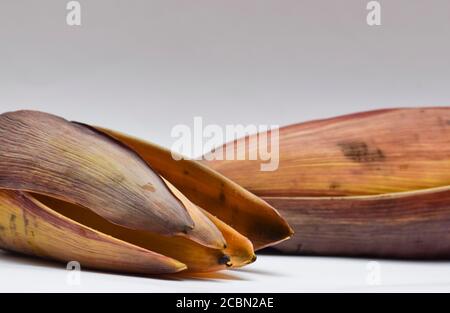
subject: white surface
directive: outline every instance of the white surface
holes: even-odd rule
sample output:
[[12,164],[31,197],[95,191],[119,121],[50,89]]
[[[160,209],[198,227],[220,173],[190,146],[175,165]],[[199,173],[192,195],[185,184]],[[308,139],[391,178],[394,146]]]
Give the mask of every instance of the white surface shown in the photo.
[[193,292],[197,293],[210,292],[220,293],[233,292],[399,292],[450,292],[450,262],[428,262],[379,260],[374,263],[370,260],[338,258],[260,255],[257,262],[241,270],[225,271],[209,275],[199,275],[195,277],[177,277],[151,278],[81,270],[79,284],[73,284],[73,273],[66,270],[64,264],[54,263],[0,251],[0,292]]

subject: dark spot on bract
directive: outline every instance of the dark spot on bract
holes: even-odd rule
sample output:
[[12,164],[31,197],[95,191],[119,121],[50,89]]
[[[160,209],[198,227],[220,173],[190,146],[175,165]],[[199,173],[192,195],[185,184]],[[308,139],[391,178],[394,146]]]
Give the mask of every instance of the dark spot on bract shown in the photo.
[[25,213],[25,210],[23,214],[23,218],[24,224],[25,234],[28,235],[28,229],[29,221]]
[[382,150],[378,148],[372,148],[368,146],[366,142],[360,141],[352,141],[350,142],[344,142],[338,143],[338,145],[344,155],[349,159],[355,162],[362,163],[379,162],[384,160],[385,156]]
[[4,241],[2,237],[3,234],[5,230],[5,227],[2,225],[0,225],[0,243],[3,243]]
[[10,215],[9,226],[10,230],[14,233],[16,232],[16,215],[12,214]]
[[380,159],[385,159],[385,156],[382,150],[378,148],[376,150],[376,157]]
[[145,184],[142,188],[147,191],[154,192],[155,190],[154,186],[150,183],[146,183],[148,184]]
[[331,182],[329,186],[330,191],[331,190],[334,190],[340,188],[340,184],[337,182]]
[[183,228],[182,233],[187,234],[193,230],[194,228],[194,226],[192,225],[187,225]]
[[220,202],[223,202],[221,203],[225,202],[226,197],[224,192],[222,191],[221,190],[219,197]]
[[232,266],[231,265],[231,261],[229,256],[225,255],[223,255],[223,256],[219,258],[218,263],[222,265]]

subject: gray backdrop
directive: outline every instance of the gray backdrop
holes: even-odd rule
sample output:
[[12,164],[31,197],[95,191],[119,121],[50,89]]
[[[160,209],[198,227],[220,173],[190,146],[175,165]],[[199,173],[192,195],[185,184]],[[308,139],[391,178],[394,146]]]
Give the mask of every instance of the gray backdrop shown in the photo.
[[44,110],[72,119],[116,128],[167,146],[171,144],[170,130],[177,123],[192,124],[193,116],[202,116],[205,123],[284,124],[357,111],[392,106],[450,105],[450,1],[382,0],[382,25],[370,27],[366,24],[366,0],[331,1],[317,0],[302,1],[232,0],[178,0],[139,1],[135,0],[80,0],[82,7],[82,27],[66,26],[66,0],[25,1],[21,0],[0,0],[0,112],[24,108]]

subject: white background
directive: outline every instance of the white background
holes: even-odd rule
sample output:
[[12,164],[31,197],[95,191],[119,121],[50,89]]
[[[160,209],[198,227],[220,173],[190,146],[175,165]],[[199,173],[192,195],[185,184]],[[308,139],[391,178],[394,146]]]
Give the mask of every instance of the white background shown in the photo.
[[[26,108],[42,110],[74,120],[114,128],[169,147],[173,141],[169,133],[176,124],[192,125],[194,116],[201,116],[206,124],[289,124],[307,120],[384,107],[442,105],[450,105],[450,2],[410,0],[382,1],[382,26],[370,27],[366,24],[366,0],[333,1],[317,0],[178,1],[174,0],[110,0],[82,1],[82,24],[79,28],[66,26],[66,1],[56,0],[29,1],[19,0],[12,1],[0,0],[0,112]],[[378,261],[379,279],[372,281],[370,260],[360,259],[279,256],[260,256],[256,263],[242,270],[193,279],[156,279],[81,271],[81,285],[74,286],[66,284],[67,272],[62,265],[1,253],[0,258],[0,291],[190,291],[194,292],[217,291],[450,291],[450,262]]]

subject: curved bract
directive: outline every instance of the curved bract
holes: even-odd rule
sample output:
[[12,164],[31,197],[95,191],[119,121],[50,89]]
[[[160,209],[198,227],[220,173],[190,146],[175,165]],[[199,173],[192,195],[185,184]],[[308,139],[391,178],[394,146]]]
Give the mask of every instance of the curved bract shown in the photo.
[[277,211],[266,202],[244,189],[234,182],[196,161],[184,159],[176,160],[172,157],[171,151],[145,141],[111,130],[97,127],[97,129],[115,138],[128,146],[135,151],[153,168],[169,181],[192,201],[220,219],[250,239],[256,249],[260,249],[288,239],[293,233],[286,221],[281,217]]
[[[248,160],[224,160],[202,161],[206,164],[259,196],[338,196],[380,194],[438,187],[450,184],[450,107],[441,108],[391,109],[360,113],[322,120],[298,124],[280,128],[279,133],[279,168],[272,172],[259,171],[259,162]],[[249,149],[257,149],[257,146],[250,146]],[[230,143],[224,147],[234,145]],[[256,141],[247,140],[251,143]]]
[[127,227],[170,234],[186,232],[194,227],[193,222],[183,206],[172,194],[161,180],[136,153],[118,144],[107,137],[94,132],[90,129],[49,114],[31,111],[20,111],[0,115],[0,188],[24,190],[47,195],[87,207],[114,223]]
[[265,197],[267,201],[279,209],[281,214],[286,217],[292,226],[299,231],[292,239],[274,247],[281,251],[297,254],[362,256],[429,259],[438,258],[450,258],[450,186],[445,187],[379,195],[336,197]]
[[0,190],[0,246],[6,249],[37,256],[65,262],[76,261],[80,263],[82,267],[86,267],[98,269],[147,274],[175,273],[187,269],[186,265],[169,257],[156,253],[117,238],[112,237],[97,230],[76,222],[57,212],[60,208],[56,207],[52,209],[44,204],[29,193],[9,190]]
[[[228,177],[257,195],[279,210],[297,232],[292,239],[276,246],[280,251],[302,254],[369,256],[407,258],[450,258],[450,240],[448,233],[450,220],[450,107],[436,107],[432,108],[410,108],[390,109],[359,113],[284,127],[279,130],[279,169],[272,172],[260,172],[258,162],[242,160],[231,161],[223,160],[203,161],[204,164]],[[221,149],[233,148],[231,143]],[[255,145],[248,149],[258,149]]]
[[[140,144],[136,150],[131,137],[73,122],[45,113],[33,111],[19,111],[0,114],[0,248],[65,262],[77,261],[84,267],[113,271],[152,274],[174,273],[182,271],[207,272],[246,265],[255,260],[254,247],[266,246],[282,240],[290,235],[290,229],[286,223],[270,205],[213,171],[192,161],[180,163],[166,156],[168,151],[148,143]],[[177,179],[194,168],[200,168],[201,175],[189,176],[189,180],[181,181]],[[220,202],[215,197],[223,191],[230,200]]]

